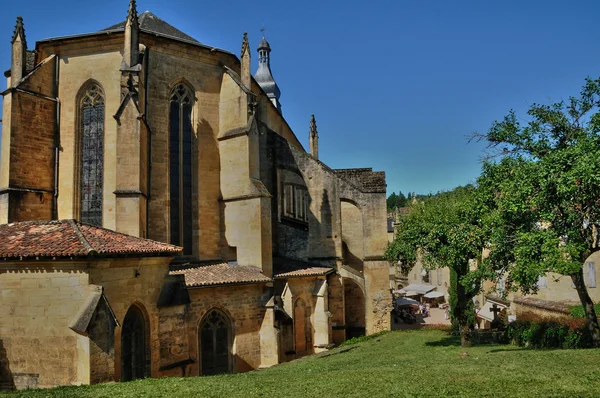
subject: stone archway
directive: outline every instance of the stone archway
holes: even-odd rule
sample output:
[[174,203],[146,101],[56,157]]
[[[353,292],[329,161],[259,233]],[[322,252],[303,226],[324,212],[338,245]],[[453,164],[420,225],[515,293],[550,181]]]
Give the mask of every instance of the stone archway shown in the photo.
[[311,314],[311,308],[303,298],[298,298],[294,304],[294,338],[296,355],[305,355],[313,352],[313,332],[312,323],[310,318]]
[[139,306],[134,304],[129,309],[124,319],[121,336],[121,381],[129,381],[144,378],[149,376],[147,371],[150,357],[149,352],[148,330],[149,330],[143,310]]
[[233,369],[232,351],[233,339],[232,324],[228,316],[218,309],[211,309],[204,317],[200,324],[198,336],[199,340],[201,363],[201,375],[213,375],[218,374],[231,373]]
[[366,331],[365,324],[366,326],[365,297],[363,291],[359,285],[351,279],[347,278],[343,278],[344,290],[344,308],[346,331],[346,339],[348,339],[365,335]]

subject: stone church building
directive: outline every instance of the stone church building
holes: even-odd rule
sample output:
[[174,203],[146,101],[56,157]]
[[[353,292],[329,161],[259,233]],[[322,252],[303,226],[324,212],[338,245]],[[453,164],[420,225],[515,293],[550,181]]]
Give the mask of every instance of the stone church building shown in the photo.
[[251,75],[251,47],[244,33],[240,56],[201,43],[148,12],[137,15],[135,0],[131,0],[126,21],[97,32],[42,40],[28,49],[23,20],[18,18],[12,41],[12,57],[2,109],[2,149],[0,165],[0,388],[7,389],[134,380],[145,377],[208,375],[257,369],[327,349],[353,336],[390,328],[389,266],[382,256],[387,243],[385,174],[367,168],[335,170],[319,161],[317,124],[307,117],[310,148],[307,153],[283,117],[279,89],[271,74],[269,43],[263,38],[258,47],[259,69]]

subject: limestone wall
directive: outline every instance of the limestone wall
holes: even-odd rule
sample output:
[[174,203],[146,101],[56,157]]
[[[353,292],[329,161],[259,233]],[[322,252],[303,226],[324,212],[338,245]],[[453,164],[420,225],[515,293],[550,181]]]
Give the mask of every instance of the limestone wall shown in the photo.
[[261,353],[260,330],[265,314],[265,305],[270,298],[269,291],[261,284],[221,287],[212,287],[189,290],[191,302],[187,316],[187,335],[189,343],[189,357],[195,361],[190,367],[190,375],[201,375],[201,364],[198,329],[203,318],[211,309],[217,308],[227,315],[232,324],[233,340],[232,352],[233,358],[233,369],[236,373],[257,369],[261,364]]
[[[79,196],[78,191],[80,150],[78,145],[81,132],[78,96],[83,86],[91,81],[97,82],[103,90],[105,98],[104,133],[103,227],[116,230],[116,201],[114,193],[116,189],[116,158],[117,123],[113,116],[120,103],[120,74],[119,69],[122,58],[117,43],[107,43],[97,42],[88,49],[80,43],[75,43],[61,46],[60,50],[59,77],[59,87],[58,94],[61,101],[60,126],[61,151],[59,161],[59,186],[58,219],[78,218]],[[97,51],[85,54],[93,48]]]
[[[150,362],[149,375],[156,377],[160,376],[159,367],[174,361],[170,351],[160,351],[163,344],[171,344],[173,340],[167,339],[163,342],[158,338],[161,331],[161,309],[157,308],[158,300],[165,275],[168,273],[169,258],[146,258],[144,259],[108,259],[97,263],[90,271],[90,283],[103,286],[105,295],[118,321],[122,326],[126,314],[130,307],[134,304],[141,308],[147,318],[146,323],[149,327],[148,333],[150,344]],[[114,350],[115,354],[114,379],[119,380],[121,376],[121,335],[122,327],[116,327],[114,337]],[[167,319],[170,310],[165,310]],[[173,353],[176,357],[178,353]]]
[[192,114],[193,137],[192,142],[192,157],[193,179],[192,183],[193,223],[193,254],[203,259],[212,259],[219,258],[221,253],[221,215],[219,207],[220,189],[220,164],[218,144],[216,138],[219,132],[219,97],[223,72],[219,62],[224,61],[223,54],[194,46],[176,43],[142,34],[140,39],[147,45],[148,79],[144,82],[147,98],[147,105],[144,112],[147,116],[151,134],[151,173],[149,211],[149,238],[168,243],[169,238],[169,101],[171,90],[177,83],[184,83],[194,91],[195,98]]
[[390,315],[392,308],[392,297],[389,288],[389,265],[387,261],[382,260],[378,261],[364,261],[364,272],[366,292],[366,301],[365,305],[366,313],[366,330],[367,334],[372,334],[384,330],[389,330],[391,326],[391,320]]
[[45,388],[59,385],[86,384],[90,382],[88,337],[77,334],[68,327],[72,318],[76,315],[87,295],[88,274],[69,267],[61,268],[55,263],[48,267],[38,264],[18,264],[3,264],[0,270],[0,340],[7,358],[0,358],[0,362],[4,361],[12,376],[12,381],[17,388],[36,387]]

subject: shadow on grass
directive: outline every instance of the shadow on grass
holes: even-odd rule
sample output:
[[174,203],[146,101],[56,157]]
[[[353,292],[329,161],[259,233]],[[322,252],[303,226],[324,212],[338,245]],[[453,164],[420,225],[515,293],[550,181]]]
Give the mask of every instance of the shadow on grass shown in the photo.
[[461,342],[460,337],[456,336],[448,336],[438,341],[428,342],[425,343],[426,346],[436,347],[461,346]]

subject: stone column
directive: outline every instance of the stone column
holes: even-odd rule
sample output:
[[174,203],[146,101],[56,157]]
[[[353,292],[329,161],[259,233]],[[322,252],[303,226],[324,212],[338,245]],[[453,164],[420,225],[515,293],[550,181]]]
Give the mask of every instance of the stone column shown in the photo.
[[327,350],[330,344],[330,320],[331,314],[329,313],[327,304],[328,286],[326,280],[318,280],[315,290],[315,294],[316,298],[315,303],[315,308],[313,317],[314,337],[314,352],[317,353]]
[[260,349],[261,361],[260,368],[266,368],[275,365],[279,363],[279,340],[278,331],[275,327],[275,299],[273,295],[265,306],[266,311],[263,319],[260,331]]

